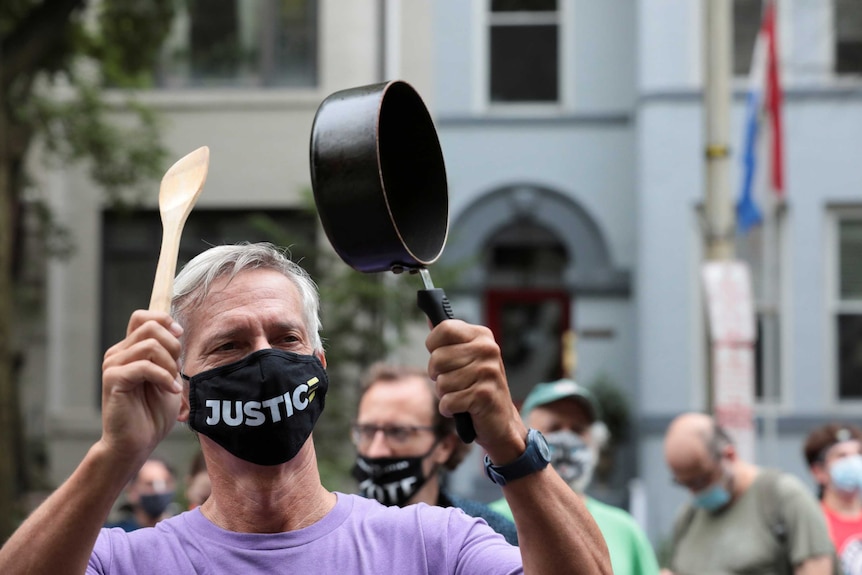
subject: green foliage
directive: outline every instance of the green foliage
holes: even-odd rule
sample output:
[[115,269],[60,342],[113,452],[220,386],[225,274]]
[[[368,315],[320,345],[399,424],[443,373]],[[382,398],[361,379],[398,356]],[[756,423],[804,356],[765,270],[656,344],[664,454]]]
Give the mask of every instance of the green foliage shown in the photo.
[[623,442],[628,438],[631,418],[628,399],[608,375],[602,374],[593,382],[588,387],[598,403],[600,407],[603,421],[608,429],[611,442],[618,444]]
[[607,374],[600,374],[588,387],[599,405],[602,419],[608,430],[609,438],[601,450],[595,473],[595,482],[604,484],[609,482],[616,466],[617,447],[627,439],[630,431],[631,419],[629,401],[619,388]]
[[174,2],[170,0],[148,1],[137,0],[131,1],[115,1],[101,2],[98,18],[99,35],[90,39],[90,54],[100,61],[105,81],[108,85],[123,87],[149,87],[152,83],[152,70],[161,50],[162,44],[172,24],[175,8]]
[[103,86],[147,86],[156,57],[173,16],[173,0],[101,0],[92,4],[97,13],[86,14],[87,0],[3,0],[0,4],[0,215],[17,214],[0,223],[0,543],[10,534],[19,515],[26,512],[14,503],[20,494],[36,487],[21,427],[18,387],[19,366],[26,360],[26,313],[36,307],[20,300],[23,293],[21,267],[10,263],[26,260],[24,222],[38,221],[48,253],[63,253],[71,249],[67,236],[46,204],[23,196],[33,181],[26,172],[28,156],[36,143],[41,143],[42,159],[62,164],[84,162],[94,181],[108,193],[109,200],[118,201],[139,186],[147,186],[166,169],[167,154],[159,139],[159,127],[155,114],[135,102],[129,91],[114,90],[108,99],[103,93]]
[[325,416],[315,432],[315,444],[321,464],[321,475],[325,485],[331,488],[352,489],[351,483],[344,484],[354,460],[355,450],[349,439],[349,426],[355,414],[358,397],[358,374],[373,362],[385,358],[389,351],[404,341],[408,322],[419,320],[420,314],[416,305],[416,286],[408,275],[378,274],[362,274],[351,269],[327,249],[319,253],[318,279],[321,295],[324,346],[326,353],[330,378],[330,389]]
[[[42,143],[48,165],[84,162],[94,182],[105,191],[110,203],[135,200],[135,191],[150,190],[166,168],[169,154],[160,141],[160,122],[155,112],[135,101],[133,91],[113,89],[107,98],[103,86],[150,86],[155,61],[174,14],[173,0],[126,1],[106,0],[93,4],[97,11],[94,25],[85,21],[83,9],[87,4],[84,0],[46,3],[29,0],[5,1],[0,9],[0,28],[3,45],[28,47],[8,50],[2,53],[16,77],[4,78],[2,99],[5,124],[9,126],[8,148],[11,152],[7,162],[20,167],[34,140]],[[54,253],[69,252],[68,235],[48,213],[48,208],[36,199],[34,209],[39,210],[44,233]],[[20,198],[29,181],[25,174],[12,173],[13,197]],[[28,53],[40,53],[40,57],[31,61],[26,58]]]
[[73,87],[77,91],[72,99],[59,100],[39,95],[33,99],[28,109],[33,126],[38,126],[47,151],[51,153],[53,161],[64,164],[84,160],[88,163],[92,179],[103,188],[112,203],[128,200],[134,191],[152,191],[152,185],[163,173],[168,154],[159,141],[160,123],[156,113],[134,101],[126,101],[126,109],[132,112],[134,119],[132,125],[122,126],[112,119],[110,105],[105,102],[99,89],[94,85],[81,82]]

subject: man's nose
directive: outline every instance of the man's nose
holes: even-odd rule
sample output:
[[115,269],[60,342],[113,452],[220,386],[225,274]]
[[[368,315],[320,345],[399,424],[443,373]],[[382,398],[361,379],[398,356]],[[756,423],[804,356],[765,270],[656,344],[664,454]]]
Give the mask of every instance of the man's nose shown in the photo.
[[370,443],[366,449],[365,456],[370,458],[387,457],[392,457],[392,451],[385,437],[383,430],[377,429]]
[[261,335],[254,338],[253,345],[253,350],[254,352],[267,349],[271,349],[274,347],[265,336]]

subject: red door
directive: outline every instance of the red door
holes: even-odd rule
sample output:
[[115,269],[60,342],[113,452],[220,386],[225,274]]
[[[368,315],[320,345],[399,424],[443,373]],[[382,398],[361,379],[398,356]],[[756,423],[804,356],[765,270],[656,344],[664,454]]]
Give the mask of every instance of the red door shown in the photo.
[[568,293],[561,290],[491,290],[486,291],[486,314],[487,322],[501,348],[504,362],[513,400],[519,405],[529,391],[536,383],[556,380],[562,376],[562,341],[564,333],[570,329],[570,315],[571,301]]

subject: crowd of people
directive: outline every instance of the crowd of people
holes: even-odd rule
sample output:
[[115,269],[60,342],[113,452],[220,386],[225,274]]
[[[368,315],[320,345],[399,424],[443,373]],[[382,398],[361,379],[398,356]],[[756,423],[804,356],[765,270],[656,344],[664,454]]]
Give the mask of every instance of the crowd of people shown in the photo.
[[[131,315],[126,337],[106,352],[103,365],[102,434],[70,477],[32,513],[0,550],[1,573],[262,573],[311,570],[322,573],[571,573],[633,575],[733,573],[862,574],[862,430],[839,422],[812,430],[802,450],[819,492],[813,494],[799,477],[742,460],[729,436],[708,413],[682,413],[670,423],[664,439],[665,461],[675,482],[690,493],[690,501],[679,513],[662,562],[632,515],[587,494],[606,434],[601,407],[590,390],[570,379],[536,383],[518,411],[509,392],[500,350],[489,329],[457,320],[442,321],[427,335],[428,366],[375,363],[362,375],[351,436],[356,452],[354,494],[329,491],[321,484],[312,432],[325,406],[328,381],[316,287],[306,272],[270,243],[212,247],[189,262],[176,278],[171,314],[139,310]],[[470,414],[488,480],[500,486],[501,499],[484,504],[449,489],[447,479],[474,446],[460,441],[451,415]],[[200,448],[180,482],[171,463],[153,452],[177,420],[186,423],[198,437]]]
[[[472,420],[478,446],[485,452],[489,478],[500,486],[512,512],[519,545],[514,547],[482,518],[468,515],[458,508],[433,505],[385,505],[372,498],[327,490],[321,482],[312,432],[324,408],[329,381],[322,342],[317,288],[306,271],[269,243],[214,246],[189,261],[175,279],[171,313],[143,310],[132,312],[125,338],[106,351],[102,371],[102,435],[65,482],[32,513],[0,549],[0,573],[270,573],[283,571],[329,573],[560,573],[561,566],[585,574],[612,574],[607,545],[582,501],[549,465],[548,447],[540,433],[526,428],[511,400],[500,349],[488,328],[453,319],[441,322],[427,335],[428,375],[434,382],[442,416],[465,412]],[[114,503],[177,421],[185,423],[198,435],[210,483],[210,496],[195,508],[134,531],[104,527]]]

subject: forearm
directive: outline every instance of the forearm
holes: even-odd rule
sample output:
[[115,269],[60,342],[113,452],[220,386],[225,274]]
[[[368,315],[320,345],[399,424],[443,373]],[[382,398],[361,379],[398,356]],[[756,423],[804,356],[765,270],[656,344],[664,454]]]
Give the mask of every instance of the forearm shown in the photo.
[[504,487],[503,491],[514,517],[518,533],[518,537],[525,573],[531,575],[565,573],[576,573],[580,575],[612,575],[612,569],[606,544],[595,522],[582,501],[550,466],[541,471],[521,479],[510,482]]
[[833,558],[828,555],[821,555],[823,556],[811,557],[795,567],[794,572],[795,575],[831,575],[833,572]]
[[104,523],[114,502],[137,468],[138,462],[129,461],[120,463],[110,458],[101,443],[96,443],[89,451],[74,473],[41,505],[37,508],[4,545],[0,551],[0,573],[16,574],[20,573],[53,575],[57,573],[84,573],[100,529]]

